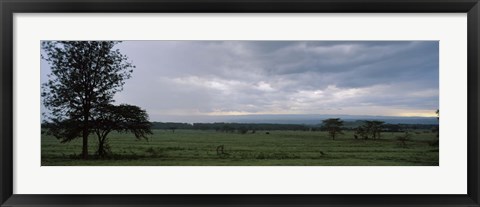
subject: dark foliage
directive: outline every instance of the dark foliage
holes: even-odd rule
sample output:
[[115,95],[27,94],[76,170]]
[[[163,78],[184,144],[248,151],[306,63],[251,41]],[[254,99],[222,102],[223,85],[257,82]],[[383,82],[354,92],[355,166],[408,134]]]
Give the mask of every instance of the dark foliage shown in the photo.
[[151,134],[151,124],[148,119],[148,115],[145,110],[143,110],[137,106],[124,104],[116,106],[111,104],[100,106],[94,109],[93,112],[92,120],[94,120],[94,125],[91,127],[98,138],[98,148],[96,154],[101,157],[105,157],[109,153],[110,145],[109,147],[107,135],[111,132],[114,131],[125,133],[133,133],[137,139],[143,139],[148,140],[146,135]]
[[135,67],[127,61],[127,57],[113,48],[118,42],[110,41],[45,41],[41,43],[44,54],[42,57],[50,64],[51,70],[48,82],[42,85],[42,93],[43,103],[50,112],[50,114],[47,118],[51,120],[58,135],[62,134],[66,137],[61,138],[63,142],[71,140],[81,133],[83,141],[82,155],[84,159],[88,159],[88,137],[92,130],[90,127],[93,125],[91,120],[92,110],[102,105],[111,103],[116,92],[121,91],[126,79],[130,78],[131,68]]
[[82,133],[84,127],[82,126],[83,122],[71,119],[60,120],[58,119],[52,119],[51,122],[44,122],[42,128],[46,134],[51,135],[60,140],[61,143],[66,143],[71,141],[79,137],[81,137]]
[[327,131],[328,131],[333,140],[334,140],[337,134],[341,134],[342,132],[343,121],[338,118],[330,118],[332,119],[327,119],[322,121],[323,126],[322,127]]
[[355,135],[364,139],[367,139],[371,138],[376,139],[380,139],[381,137],[381,132],[384,131],[384,122],[382,121],[363,121],[364,124],[356,128],[355,133]]

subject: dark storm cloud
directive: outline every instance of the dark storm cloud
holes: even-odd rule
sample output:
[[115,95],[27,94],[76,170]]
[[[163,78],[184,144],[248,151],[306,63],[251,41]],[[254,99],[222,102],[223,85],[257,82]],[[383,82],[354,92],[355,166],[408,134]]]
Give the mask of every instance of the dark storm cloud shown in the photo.
[[438,108],[439,68],[438,42],[434,41],[126,41],[117,46],[137,67],[134,71],[132,79],[128,80],[123,91],[116,96],[117,102],[135,104],[147,109],[153,120],[159,120],[168,115],[225,114],[272,113],[283,114],[288,113],[390,115],[417,115],[432,114]]

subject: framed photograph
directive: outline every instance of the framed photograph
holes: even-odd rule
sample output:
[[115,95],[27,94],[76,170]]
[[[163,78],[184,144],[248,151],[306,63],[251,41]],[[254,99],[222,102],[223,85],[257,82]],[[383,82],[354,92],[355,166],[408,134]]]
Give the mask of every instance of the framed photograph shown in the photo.
[[0,206],[339,206],[479,206],[479,70],[479,0],[385,1],[354,0],[338,1],[293,1],[287,0],[259,1],[169,1],[157,0],[137,2],[129,0],[97,1],[1,1],[1,115]]

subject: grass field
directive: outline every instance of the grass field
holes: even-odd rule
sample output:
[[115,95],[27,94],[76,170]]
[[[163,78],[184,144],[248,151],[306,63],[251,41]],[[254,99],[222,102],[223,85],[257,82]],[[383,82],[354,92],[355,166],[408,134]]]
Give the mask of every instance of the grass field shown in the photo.
[[[81,151],[81,138],[63,145],[52,136],[42,135],[42,166],[142,166],[274,166],[278,165],[287,166],[426,166],[434,166],[439,165],[439,153],[438,146],[430,146],[429,143],[436,139],[434,133],[420,131],[413,133],[411,139],[404,145],[394,138],[404,133],[382,133],[382,138],[378,140],[354,140],[352,132],[347,131],[333,140],[325,132],[293,131],[270,131],[269,135],[262,131],[245,134],[195,130],[176,130],[175,132],[162,130],[154,130],[148,141],[142,140],[135,140],[133,134],[123,134],[113,133],[109,135],[111,150],[113,154],[110,158],[83,160],[77,158]],[[91,135],[89,153],[94,154],[97,142],[95,137]],[[224,154],[217,154],[216,147],[224,144]]]

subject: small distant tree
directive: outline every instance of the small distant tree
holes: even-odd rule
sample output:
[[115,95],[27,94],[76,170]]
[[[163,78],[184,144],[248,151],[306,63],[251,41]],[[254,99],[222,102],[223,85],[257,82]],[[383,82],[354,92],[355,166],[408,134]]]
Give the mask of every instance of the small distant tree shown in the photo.
[[240,127],[236,130],[241,134],[246,134],[248,132],[248,128],[243,126],[241,127]]
[[405,133],[405,134],[401,136],[398,136],[395,138],[403,144],[401,145],[405,147],[406,146],[406,142],[410,140],[411,136],[411,133],[410,135],[408,131],[406,132]]
[[96,108],[92,113],[95,121],[93,126],[91,127],[97,136],[98,142],[98,148],[96,153],[99,157],[103,157],[109,154],[110,150],[110,146],[108,142],[108,134],[113,131],[116,131],[122,133],[133,133],[136,139],[143,139],[148,140],[146,135],[151,134],[151,124],[148,119],[148,115],[146,111],[136,106],[124,104],[118,105],[107,104]]
[[324,129],[326,129],[329,133],[329,134],[332,138],[334,140],[337,134],[342,134],[341,128],[343,125],[343,121],[338,118],[331,118],[329,119],[323,120],[322,122]]
[[227,124],[225,124],[224,126],[223,124],[222,131],[228,133],[233,133],[235,130],[235,128]]
[[363,120],[364,124],[356,128],[356,134],[361,137],[365,139],[369,139],[370,135],[373,139],[381,138],[381,133],[383,129],[384,123],[383,121],[364,121]]
[[380,139],[381,137],[381,131],[383,130],[383,126],[384,122],[382,121],[367,121],[368,126],[369,125],[371,136],[372,134],[373,139]]
[[[432,132],[436,134],[436,140],[435,140],[429,145],[434,146],[438,146],[439,144],[439,126],[436,126],[432,128]],[[435,113],[436,113],[437,117],[437,120],[439,120],[439,109],[437,109]]]
[[365,126],[358,126],[355,130],[355,136],[353,137],[359,137],[365,139],[365,140],[369,138],[369,132],[367,127]]

